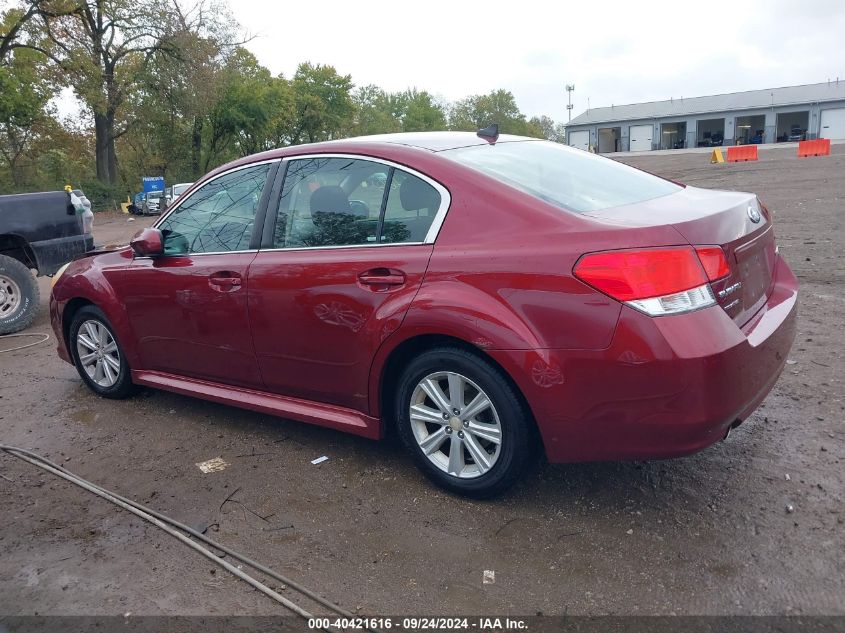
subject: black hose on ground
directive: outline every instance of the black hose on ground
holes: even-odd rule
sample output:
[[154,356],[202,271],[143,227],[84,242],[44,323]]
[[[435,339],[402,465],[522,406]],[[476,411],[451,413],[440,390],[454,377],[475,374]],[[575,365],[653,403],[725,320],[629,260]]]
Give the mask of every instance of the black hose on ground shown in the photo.
[[17,447],[0,444],[0,450],[67,480],[117,505],[157,526],[180,540],[251,585],[272,599],[304,618],[312,618],[312,614],[216,555],[172,528],[177,528],[212,547],[268,576],[289,586],[298,592],[344,617],[353,618],[354,615],[309,589],[261,564],[225,546],[218,543],[190,527],[141,504],[103,488],[72,473],[63,467],[34,452]]

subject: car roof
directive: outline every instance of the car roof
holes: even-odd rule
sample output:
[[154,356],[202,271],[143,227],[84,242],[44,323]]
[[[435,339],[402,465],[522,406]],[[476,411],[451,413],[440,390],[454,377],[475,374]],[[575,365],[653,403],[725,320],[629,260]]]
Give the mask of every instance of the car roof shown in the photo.
[[[228,170],[260,162],[289,157],[323,153],[348,153],[366,155],[393,148],[407,148],[413,150],[434,153],[456,148],[487,145],[490,141],[472,132],[438,131],[434,132],[418,132],[386,134],[363,136],[305,144],[294,145],[268,150],[241,158],[220,166],[206,174],[201,180],[204,181]],[[494,144],[529,141],[538,142],[544,139],[501,134]]]
[[[427,150],[435,152],[463,147],[488,144],[490,140],[480,137],[474,132],[437,131],[433,132],[419,132],[397,133],[362,136],[333,141],[333,145],[365,143],[382,143],[403,145]],[[502,134],[497,139],[497,143],[527,140],[539,140],[519,136]]]
[[[292,155],[325,152],[341,152],[347,149],[365,150],[380,146],[384,148],[395,146],[402,146],[436,152],[465,147],[489,144],[489,140],[481,137],[472,132],[436,131],[427,132],[394,133],[362,136],[295,145],[269,150],[234,161],[232,164],[241,164],[258,160],[265,160]],[[496,144],[519,141],[539,141],[543,139],[503,134],[496,139]]]

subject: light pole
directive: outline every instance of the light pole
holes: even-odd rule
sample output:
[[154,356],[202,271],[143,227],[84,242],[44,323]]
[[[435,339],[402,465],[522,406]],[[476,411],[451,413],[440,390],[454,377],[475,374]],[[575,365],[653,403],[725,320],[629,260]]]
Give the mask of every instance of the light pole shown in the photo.
[[565,89],[567,92],[568,99],[568,103],[566,107],[568,112],[568,121],[571,121],[571,112],[573,108],[571,101],[571,93],[574,91],[575,87],[574,85],[566,84]]

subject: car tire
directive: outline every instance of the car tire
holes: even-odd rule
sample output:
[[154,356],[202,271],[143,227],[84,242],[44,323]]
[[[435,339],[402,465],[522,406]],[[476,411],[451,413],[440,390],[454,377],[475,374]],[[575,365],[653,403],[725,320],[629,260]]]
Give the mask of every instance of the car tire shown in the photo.
[[74,315],[69,331],[68,344],[75,366],[80,376],[89,388],[99,396],[114,399],[122,399],[131,395],[135,388],[131,380],[131,371],[124,352],[110,323],[103,312],[95,306],[85,306]]
[[531,414],[501,370],[479,355],[458,347],[437,347],[416,356],[405,369],[398,381],[393,411],[401,439],[424,474],[439,486],[460,495],[477,498],[487,498],[501,493],[514,484],[534,457],[535,436]]
[[16,259],[0,254],[0,335],[15,333],[30,326],[34,320],[40,304],[40,294],[36,278],[28,267]]

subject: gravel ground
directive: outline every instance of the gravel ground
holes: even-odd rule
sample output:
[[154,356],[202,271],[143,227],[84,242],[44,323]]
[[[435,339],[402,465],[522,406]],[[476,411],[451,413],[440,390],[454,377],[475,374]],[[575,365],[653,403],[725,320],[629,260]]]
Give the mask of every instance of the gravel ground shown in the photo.
[[[482,503],[440,493],[425,481],[399,447],[149,389],[123,403],[96,398],[83,385],[72,367],[57,359],[53,342],[0,356],[0,442],[38,451],[77,473],[192,525],[208,526],[214,538],[290,576],[352,610],[370,614],[773,614],[845,614],[845,435],[842,379],[845,308],[842,217],[845,210],[845,145],[828,158],[797,159],[792,148],[763,150],[757,163],[712,165],[699,153],[624,157],[625,162],[696,186],[756,191],[774,213],[779,246],[802,282],[799,333],[784,374],[762,407],[727,440],[693,457],[662,462],[543,465],[503,498]],[[93,496],[5,454],[0,454],[0,614],[277,614],[283,609],[155,528]],[[124,241],[150,218],[129,222],[120,214],[98,214],[95,229],[98,242]],[[219,456],[231,465],[221,472],[203,474],[195,464]],[[27,332],[51,332],[45,310]],[[482,584],[483,570],[495,570],[494,584]],[[42,303],[46,306],[50,280],[41,279]],[[331,459],[315,467],[309,461],[323,454]]]

